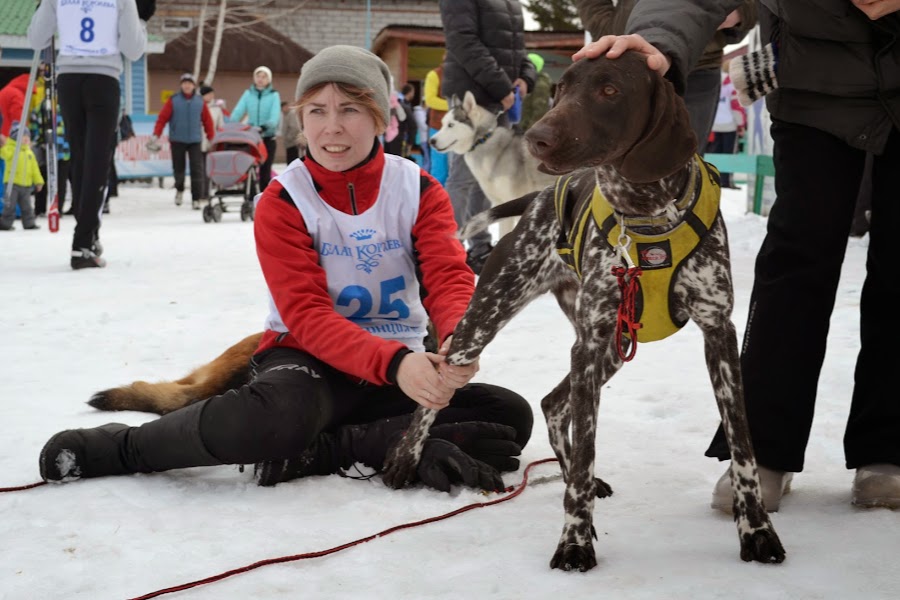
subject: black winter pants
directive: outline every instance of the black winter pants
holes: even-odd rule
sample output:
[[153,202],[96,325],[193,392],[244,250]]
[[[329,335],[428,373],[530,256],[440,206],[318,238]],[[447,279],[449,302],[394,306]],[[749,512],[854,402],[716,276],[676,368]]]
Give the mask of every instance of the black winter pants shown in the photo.
[[74,215],[77,221],[71,249],[90,248],[99,237],[100,213],[105,197],[110,160],[114,150],[115,134],[118,122],[120,90],[119,80],[106,75],[83,73],[66,73],[58,76],[58,89],[61,109],[71,150],[71,167]]
[[[208,400],[200,418],[200,434],[206,450],[223,463],[248,464],[258,461],[297,458],[322,431],[329,431],[346,424],[364,423],[412,412],[418,405],[395,386],[359,385],[309,355],[292,349],[276,348],[254,357],[253,368],[257,375],[251,383]],[[449,406],[438,413],[436,423],[471,421],[489,421],[511,426],[517,430],[517,443],[524,446],[530,438],[534,416],[527,401],[519,395],[500,387],[483,384],[471,384],[457,391]]]
[[[776,201],[768,218],[767,234],[757,258],[741,360],[750,431],[759,464],[772,469],[801,472],[814,412],[817,388],[825,354],[830,319],[842,317],[832,313],[866,155],[829,134],[813,128],[776,121],[773,126]],[[854,388],[844,440],[846,467],[852,469],[878,462],[900,464],[900,400],[895,375],[900,364],[900,283],[896,258],[895,225],[900,219],[900,131],[893,129],[883,155],[874,157],[872,176],[872,218],[865,279],[860,296],[860,349],[856,363]],[[724,460],[730,457],[720,426],[706,455]],[[855,344],[856,340],[831,339],[832,343]],[[861,270],[864,265],[848,265]]]
[[175,183],[175,189],[180,192],[184,191],[186,164],[186,157],[189,161],[191,185],[191,200],[200,200],[205,198],[205,166],[201,142],[192,143],[176,142],[170,140],[171,153]]
[[272,174],[271,176],[272,165],[274,161],[277,144],[277,141],[275,137],[262,138],[267,152],[267,159],[259,166],[259,191],[262,192],[271,180]]

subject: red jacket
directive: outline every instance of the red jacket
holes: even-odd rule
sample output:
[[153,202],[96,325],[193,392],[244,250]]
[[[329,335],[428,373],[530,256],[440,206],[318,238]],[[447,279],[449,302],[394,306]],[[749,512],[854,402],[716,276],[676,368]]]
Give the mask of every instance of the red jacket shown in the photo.
[[[160,112],[154,127],[153,134],[159,137],[162,133],[163,129],[171,118],[173,110],[173,105],[171,97],[169,97]],[[206,133],[207,139],[212,140],[216,134],[215,126],[208,107],[204,101],[201,111],[201,119],[202,125]]]
[[[280,332],[265,331],[257,352],[276,346],[296,348],[351,376],[379,385],[394,383],[400,358],[409,351],[402,343],[373,335],[336,312],[327,290],[326,272],[319,264],[319,257],[299,211],[276,178],[266,188],[256,207],[254,225],[257,253],[264,277],[276,306],[289,333],[279,340]],[[457,228],[448,194],[430,175],[422,171],[422,188],[418,215],[412,233],[424,306],[442,341],[450,335],[465,311],[474,289],[474,275],[466,263],[465,251],[455,235]],[[355,190],[356,214],[363,213],[377,200],[385,158],[382,147],[376,143],[370,158],[357,168],[341,173],[329,172],[309,157],[303,159],[323,200],[336,209],[353,215],[348,186],[352,183]]]
[[[24,102],[29,76],[28,74],[21,74],[8,82],[0,91],[0,117],[2,117],[2,127],[0,127],[0,133],[5,136],[9,135],[10,130],[12,123],[21,119]],[[30,110],[25,114],[30,116]]]

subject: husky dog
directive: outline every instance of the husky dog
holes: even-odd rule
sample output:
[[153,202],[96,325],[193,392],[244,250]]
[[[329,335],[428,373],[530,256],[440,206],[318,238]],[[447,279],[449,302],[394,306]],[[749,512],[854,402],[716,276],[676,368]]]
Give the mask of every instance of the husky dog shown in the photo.
[[[448,113],[443,117],[441,129],[429,140],[432,148],[441,153],[452,152],[463,155],[470,170],[490,202],[494,206],[542,189],[553,183],[556,177],[538,171],[538,161],[529,154],[525,148],[523,133],[497,125],[498,115],[477,104],[472,93],[467,91],[462,101],[455,95],[451,98]],[[513,229],[515,221],[507,219],[500,222],[500,236],[504,235]]]

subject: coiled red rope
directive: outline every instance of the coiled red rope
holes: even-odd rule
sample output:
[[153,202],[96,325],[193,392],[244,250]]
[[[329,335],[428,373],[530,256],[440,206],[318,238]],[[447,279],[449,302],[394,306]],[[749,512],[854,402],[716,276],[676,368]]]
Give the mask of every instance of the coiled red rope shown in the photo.
[[[617,313],[617,318],[615,334],[615,342],[619,356],[624,362],[629,362],[635,357],[637,346],[637,332],[643,325],[636,319],[636,301],[639,290],[640,292],[639,279],[643,270],[639,267],[630,267],[614,266],[611,271],[616,277],[621,294],[621,298]],[[623,348],[625,333],[630,339],[630,345],[627,354]]]
[[[213,583],[235,575],[248,572],[264,566],[326,556],[395,532],[444,520],[474,509],[491,506],[513,499],[522,493],[527,486],[529,473],[536,466],[551,462],[557,462],[557,458],[547,458],[530,463],[525,469],[522,480],[518,485],[506,488],[507,495],[497,499],[485,502],[473,503],[447,513],[417,521],[394,526],[380,532],[325,550],[261,560],[255,563],[202,579],[155,591],[128,600],[144,600]],[[9,488],[0,488],[0,492],[25,490],[43,485],[47,482],[40,482],[24,486]]]

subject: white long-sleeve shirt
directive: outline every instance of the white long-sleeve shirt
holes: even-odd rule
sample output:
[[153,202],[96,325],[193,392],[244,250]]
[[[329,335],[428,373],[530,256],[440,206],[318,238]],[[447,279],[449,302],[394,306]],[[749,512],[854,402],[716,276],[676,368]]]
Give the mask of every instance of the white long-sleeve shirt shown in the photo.
[[[86,23],[90,13],[84,19],[63,23],[67,27],[72,27],[77,35],[86,34],[80,38],[86,40],[105,33],[95,29],[99,27],[118,27],[114,37],[117,51],[105,54],[85,55],[72,55],[59,48],[55,69],[58,74],[77,73],[90,73],[103,74],[119,79],[123,69],[122,55],[132,61],[139,59],[145,51],[147,38],[145,23],[139,19],[135,0],[100,0],[105,4],[117,3],[117,17],[114,23],[94,22]],[[58,28],[58,12],[61,1],[73,2],[70,0],[43,0],[32,18],[27,33],[27,39],[32,49],[39,51],[49,46]]]

